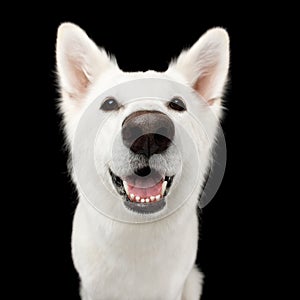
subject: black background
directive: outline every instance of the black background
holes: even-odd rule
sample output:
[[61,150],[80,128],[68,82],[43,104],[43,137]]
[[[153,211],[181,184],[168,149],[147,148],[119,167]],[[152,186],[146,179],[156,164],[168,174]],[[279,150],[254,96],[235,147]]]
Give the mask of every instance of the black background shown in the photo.
[[[19,209],[24,221],[18,229],[23,229],[28,242],[18,246],[23,248],[21,259],[27,265],[19,275],[19,282],[31,281],[29,274],[34,272],[34,282],[24,285],[22,293],[34,299],[78,299],[78,280],[70,255],[70,241],[72,217],[76,204],[76,194],[68,176],[66,164],[67,155],[63,150],[63,136],[60,126],[61,117],[57,114],[56,103],[58,96],[55,80],[55,43],[57,26],[64,21],[71,21],[82,27],[95,42],[116,56],[120,68],[126,71],[165,70],[170,60],[178,55],[182,49],[192,45],[208,28],[221,26],[227,29],[231,39],[231,63],[229,88],[225,98],[227,110],[223,123],[223,127],[226,138],[228,154],[227,168],[222,185],[214,199],[201,213],[201,224],[198,263],[205,275],[205,281],[202,299],[243,299],[256,297],[258,288],[264,285],[264,272],[268,259],[268,254],[260,242],[268,240],[271,233],[268,226],[259,228],[264,189],[252,189],[252,183],[263,186],[262,170],[255,161],[265,161],[265,151],[260,142],[261,133],[268,132],[268,124],[262,122],[267,107],[261,102],[257,102],[258,95],[263,99],[268,89],[268,82],[262,77],[271,62],[266,46],[271,42],[270,24],[259,11],[251,11],[249,7],[236,7],[236,13],[227,14],[220,8],[197,8],[192,6],[180,7],[176,12],[164,11],[157,7],[153,10],[149,3],[140,3],[139,7],[127,8],[126,13],[121,7],[100,9],[96,7],[74,7],[63,11],[59,6],[48,11],[47,5],[42,8],[43,12],[29,17],[15,33],[21,44],[16,50],[19,59],[25,65],[19,70],[24,86],[23,91],[28,95],[18,102],[18,111],[22,115],[20,120],[21,134],[25,148],[18,156],[30,171],[24,175],[19,187],[14,192],[26,195],[26,215],[22,214],[23,205],[19,202]],[[114,13],[115,8],[119,10],[119,15]],[[258,260],[264,261],[258,267]]]

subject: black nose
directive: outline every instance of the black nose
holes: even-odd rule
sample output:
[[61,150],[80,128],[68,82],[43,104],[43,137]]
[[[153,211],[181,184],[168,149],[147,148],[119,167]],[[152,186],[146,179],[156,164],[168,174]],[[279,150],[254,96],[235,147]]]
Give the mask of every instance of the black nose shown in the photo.
[[123,144],[136,154],[143,154],[149,158],[152,155],[161,153],[167,149],[171,143],[174,137],[175,131],[174,125],[171,119],[165,114],[161,112],[155,111],[138,111],[133,113],[126,118],[123,123],[122,132]]

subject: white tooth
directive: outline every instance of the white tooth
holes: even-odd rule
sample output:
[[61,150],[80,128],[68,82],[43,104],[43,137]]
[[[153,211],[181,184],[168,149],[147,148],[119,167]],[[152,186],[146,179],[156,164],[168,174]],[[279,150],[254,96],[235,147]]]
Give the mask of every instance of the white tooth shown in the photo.
[[124,188],[126,192],[127,196],[129,194],[128,185],[126,181],[123,181]]
[[162,196],[163,196],[165,192],[167,184],[167,181],[164,181],[162,185],[162,194],[161,192]]
[[138,203],[140,201],[140,197],[138,196],[135,197],[135,198]]
[[141,200],[142,203],[146,201],[145,200],[143,197]]
[[157,201],[159,201],[161,196],[159,195],[158,195],[155,197]]
[[150,200],[151,199],[147,198],[145,199],[148,204],[150,201]]
[[151,196],[150,199],[152,201],[156,200],[155,199],[155,196]]
[[135,195],[134,194],[130,194],[130,198],[133,199],[135,198]]

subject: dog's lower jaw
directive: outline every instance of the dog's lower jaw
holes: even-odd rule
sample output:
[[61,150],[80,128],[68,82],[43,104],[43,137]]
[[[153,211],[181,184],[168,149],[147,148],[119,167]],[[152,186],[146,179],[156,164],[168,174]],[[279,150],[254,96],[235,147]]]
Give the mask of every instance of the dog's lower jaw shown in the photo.
[[149,224],[124,224],[109,219],[101,215],[85,200],[81,199],[76,210],[73,226],[72,245],[73,261],[81,279],[82,293],[82,300],[117,299],[121,300],[126,299],[136,300],[140,299],[171,300],[191,299],[188,294],[191,290],[198,291],[194,299],[199,299],[201,291],[200,281],[202,276],[194,267],[197,252],[198,232],[198,221],[196,211],[196,202],[189,201],[179,210],[168,218]]

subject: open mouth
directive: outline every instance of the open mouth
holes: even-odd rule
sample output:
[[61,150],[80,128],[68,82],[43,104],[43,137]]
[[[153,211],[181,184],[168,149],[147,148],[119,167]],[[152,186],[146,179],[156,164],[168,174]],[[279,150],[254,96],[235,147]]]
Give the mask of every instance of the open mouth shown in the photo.
[[171,187],[173,182],[174,176],[164,176],[155,170],[151,170],[149,174],[145,176],[139,176],[134,174],[127,176],[123,179],[115,174],[109,169],[113,184],[115,186],[116,190],[124,199],[124,204],[126,208],[132,211],[142,214],[149,214],[157,212],[161,210],[165,207],[166,203],[165,199]]

